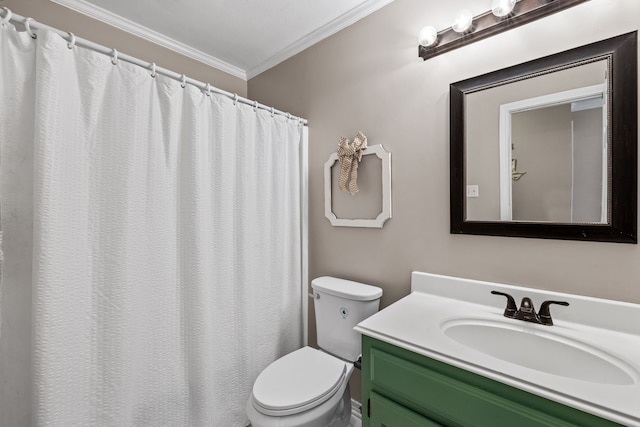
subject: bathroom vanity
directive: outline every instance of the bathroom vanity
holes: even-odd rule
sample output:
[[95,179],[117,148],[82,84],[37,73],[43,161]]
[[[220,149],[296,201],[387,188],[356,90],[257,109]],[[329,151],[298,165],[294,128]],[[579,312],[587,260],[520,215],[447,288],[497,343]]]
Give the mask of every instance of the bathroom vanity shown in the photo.
[[[364,427],[463,426],[570,426],[589,427],[612,426],[640,426],[640,305],[422,273],[413,273],[411,294],[359,324],[356,328],[362,335],[362,417]],[[490,291],[497,291],[513,295],[517,305],[525,297],[532,299],[536,309],[546,300],[568,302],[568,306],[551,306],[552,326],[503,317],[507,299]]]

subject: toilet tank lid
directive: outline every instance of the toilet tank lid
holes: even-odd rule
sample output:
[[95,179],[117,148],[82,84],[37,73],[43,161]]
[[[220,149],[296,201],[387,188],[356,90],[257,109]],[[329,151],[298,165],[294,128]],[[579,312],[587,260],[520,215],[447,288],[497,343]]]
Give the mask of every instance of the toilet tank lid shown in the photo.
[[311,286],[315,291],[332,295],[352,300],[363,301],[367,301],[379,299],[382,295],[383,291],[378,287],[357,282],[328,276],[323,276],[312,280]]

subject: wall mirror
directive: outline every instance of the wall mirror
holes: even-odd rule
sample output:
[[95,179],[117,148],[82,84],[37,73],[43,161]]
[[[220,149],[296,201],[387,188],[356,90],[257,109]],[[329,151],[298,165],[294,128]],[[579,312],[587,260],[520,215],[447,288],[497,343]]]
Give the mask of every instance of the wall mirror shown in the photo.
[[633,32],[455,83],[450,89],[451,233],[637,243],[637,33]]

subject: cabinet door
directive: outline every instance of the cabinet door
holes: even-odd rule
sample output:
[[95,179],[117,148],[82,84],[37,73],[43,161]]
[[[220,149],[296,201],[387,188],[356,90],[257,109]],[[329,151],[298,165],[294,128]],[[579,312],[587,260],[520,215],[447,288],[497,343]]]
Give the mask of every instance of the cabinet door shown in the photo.
[[[371,418],[363,417],[363,427],[395,427],[418,426],[513,427],[623,427],[618,424],[521,390],[369,337],[363,336],[362,359],[362,397],[371,401]],[[390,405],[377,402],[386,397]],[[367,424],[374,416],[378,417],[375,423]],[[408,410],[407,418],[397,421]],[[381,406],[382,410],[375,410],[376,405]]]
[[372,391],[370,395],[370,427],[442,427],[441,425],[426,418]]

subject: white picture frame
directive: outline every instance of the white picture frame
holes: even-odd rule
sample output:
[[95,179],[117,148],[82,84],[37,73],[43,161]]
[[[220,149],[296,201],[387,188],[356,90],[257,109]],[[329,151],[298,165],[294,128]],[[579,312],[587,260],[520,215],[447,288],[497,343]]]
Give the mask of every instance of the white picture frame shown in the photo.
[[381,161],[382,169],[381,173],[382,179],[381,185],[382,193],[382,203],[381,210],[378,216],[373,219],[351,218],[338,218],[333,211],[332,206],[332,168],[338,161],[338,154],[335,152],[331,154],[324,167],[325,212],[325,216],[330,222],[332,226],[356,227],[377,228],[382,228],[385,222],[392,217],[392,213],[391,172],[391,153],[385,150],[383,146],[378,144],[366,148],[362,154],[363,156],[372,155],[376,155]]

